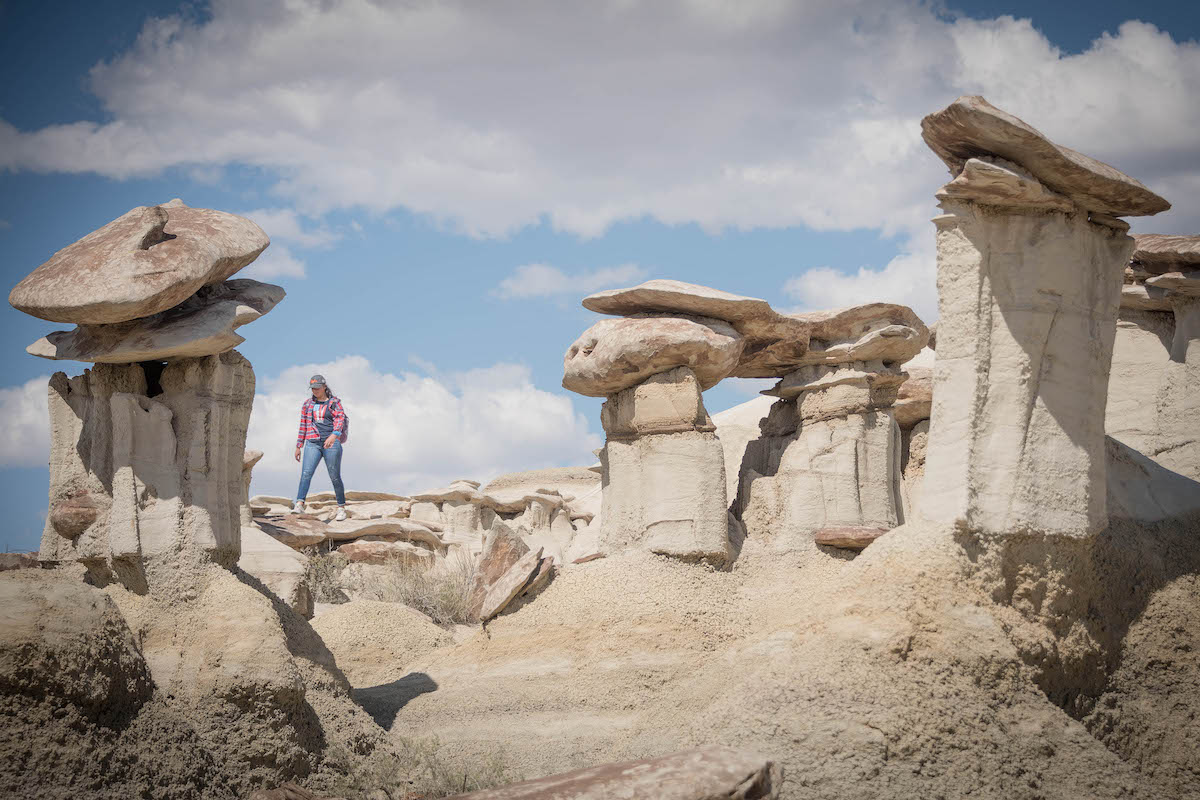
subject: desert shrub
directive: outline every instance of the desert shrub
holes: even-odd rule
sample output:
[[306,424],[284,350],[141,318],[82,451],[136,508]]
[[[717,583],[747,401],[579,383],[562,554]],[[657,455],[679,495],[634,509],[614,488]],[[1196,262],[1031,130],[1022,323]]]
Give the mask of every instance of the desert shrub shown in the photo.
[[385,796],[390,800],[430,800],[467,792],[493,788],[520,780],[505,763],[503,750],[497,751],[477,762],[461,763],[444,757],[440,752],[440,744],[436,737],[424,738],[393,737],[389,748],[379,748],[366,756],[359,756],[342,749],[329,752],[318,780],[320,790],[353,800],[374,800]]
[[376,601],[401,603],[428,615],[435,624],[444,627],[468,623],[468,600],[473,561],[459,553],[448,557],[445,563],[434,569],[427,569],[423,566],[411,564],[399,559],[359,572],[355,576],[353,589],[356,597]]
[[307,549],[308,563],[306,578],[314,602],[325,603],[344,603],[349,599],[340,587],[341,574],[350,561],[344,556],[336,552],[318,552],[316,547]]

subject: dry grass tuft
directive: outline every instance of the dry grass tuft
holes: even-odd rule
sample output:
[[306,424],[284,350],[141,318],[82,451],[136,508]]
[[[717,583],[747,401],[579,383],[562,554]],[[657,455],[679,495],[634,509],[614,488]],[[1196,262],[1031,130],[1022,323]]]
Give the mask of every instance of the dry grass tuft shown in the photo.
[[319,552],[316,547],[305,549],[308,560],[306,580],[314,601],[318,603],[344,603],[349,599],[340,586],[341,574],[350,561],[345,556],[334,552]]
[[334,551],[326,553],[309,552],[308,582],[316,602],[341,603],[348,601],[347,590],[357,599],[399,603],[406,605],[430,617],[435,624],[445,628],[458,624],[468,624],[468,601],[470,581],[474,566],[473,559],[460,555],[450,555],[443,565],[431,570],[397,558],[382,565],[365,565],[347,570],[350,563],[346,557]]
[[401,603],[425,614],[437,625],[448,628],[454,624],[468,624],[468,601],[470,580],[474,565],[472,559],[453,554],[447,558],[444,566],[431,570],[396,560],[361,574],[353,588],[356,597],[370,600]]

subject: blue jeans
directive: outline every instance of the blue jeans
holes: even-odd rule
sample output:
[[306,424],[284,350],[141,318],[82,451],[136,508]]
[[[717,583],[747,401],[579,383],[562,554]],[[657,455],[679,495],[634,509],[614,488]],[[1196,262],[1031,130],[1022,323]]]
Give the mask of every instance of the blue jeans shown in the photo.
[[302,501],[307,496],[312,478],[320,461],[324,459],[335,494],[337,505],[345,505],[345,494],[340,472],[342,453],[342,444],[336,440],[329,448],[323,447],[323,441],[307,440],[304,445],[302,455],[302,471],[296,500]]

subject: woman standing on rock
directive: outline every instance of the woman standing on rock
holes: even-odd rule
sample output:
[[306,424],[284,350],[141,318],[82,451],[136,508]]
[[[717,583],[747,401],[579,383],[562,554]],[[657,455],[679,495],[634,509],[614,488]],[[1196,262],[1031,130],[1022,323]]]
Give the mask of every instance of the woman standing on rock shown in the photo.
[[334,490],[338,508],[334,521],[346,520],[344,488],[340,473],[342,454],[342,443],[345,439],[348,423],[341,401],[330,392],[323,376],[318,374],[311,377],[309,383],[312,394],[302,405],[299,430],[294,459],[302,463],[301,477],[292,513],[304,513],[305,501],[314,472],[319,462],[324,459]]

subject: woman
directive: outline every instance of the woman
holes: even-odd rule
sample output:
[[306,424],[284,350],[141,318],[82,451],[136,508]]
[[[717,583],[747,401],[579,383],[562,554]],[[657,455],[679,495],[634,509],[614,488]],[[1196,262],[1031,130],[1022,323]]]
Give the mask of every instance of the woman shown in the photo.
[[292,513],[302,513],[306,510],[304,501],[318,463],[324,459],[334,490],[338,508],[334,521],[346,520],[344,488],[340,473],[342,453],[342,444],[340,440],[346,425],[345,413],[340,400],[332,395],[323,376],[318,374],[310,379],[309,384],[312,395],[302,405],[299,430],[294,459],[302,463],[302,473]]

